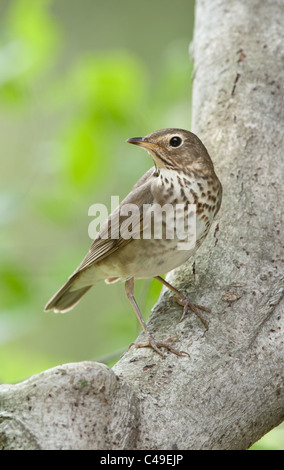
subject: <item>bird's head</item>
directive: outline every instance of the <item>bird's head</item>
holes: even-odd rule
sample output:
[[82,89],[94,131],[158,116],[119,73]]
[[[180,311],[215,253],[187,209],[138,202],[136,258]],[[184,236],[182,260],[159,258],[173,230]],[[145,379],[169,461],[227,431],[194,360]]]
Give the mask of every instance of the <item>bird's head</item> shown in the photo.
[[173,170],[190,171],[200,171],[213,169],[212,162],[205,147],[196,135],[184,129],[167,128],[167,129],[158,130],[144,137],[136,137],[128,139],[127,142],[137,145],[146,149],[151,156],[158,170],[165,168]]

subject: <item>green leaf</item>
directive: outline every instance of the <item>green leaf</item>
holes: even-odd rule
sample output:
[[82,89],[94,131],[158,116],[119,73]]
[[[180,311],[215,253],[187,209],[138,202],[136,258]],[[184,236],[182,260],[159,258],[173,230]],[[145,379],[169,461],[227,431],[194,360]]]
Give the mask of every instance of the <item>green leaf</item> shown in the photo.
[[9,30],[14,42],[18,47],[18,53],[22,70],[33,75],[46,67],[47,61],[55,51],[55,46],[58,46],[58,30],[54,20],[49,11],[50,0],[18,0],[12,3],[8,16],[8,22]]
[[13,344],[5,344],[0,347],[0,362],[1,366],[0,375],[0,382],[7,383],[11,383],[25,379],[34,374],[39,373],[46,369],[58,365],[56,360],[41,352],[37,351],[36,355],[34,350],[29,351],[25,350],[21,347],[18,347]]
[[63,141],[62,168],[63,173],[62,177],[66,179],[71,183],[79,187],[88,183],[97,184],[101,179],[101,170],[107,166],[107,159],[104,158],[104,154],[109,148],[107,139],[102,131],[95,125],[91,119],[76,122],[69,127]]
[[29,301],[30,295],[28,285],[28,281],[25,273],[21,270],[14,266],[10,265],[1,266],[0,273],[0,298],[1,308],[14,308],[20,305]]
[[74,86],[78,92],[77,99],[80,99],[83,106],[92,115],[107,123],[113,121],[124,125],[126,120],[133,117],[133,107],[138,110],[140,105],[142,106],[145,98],[146,86],[146,76],[145,69],[140,62],[129,54],[117,51],[104,56],[85,58],[78,64],[74,74],[75,81]]

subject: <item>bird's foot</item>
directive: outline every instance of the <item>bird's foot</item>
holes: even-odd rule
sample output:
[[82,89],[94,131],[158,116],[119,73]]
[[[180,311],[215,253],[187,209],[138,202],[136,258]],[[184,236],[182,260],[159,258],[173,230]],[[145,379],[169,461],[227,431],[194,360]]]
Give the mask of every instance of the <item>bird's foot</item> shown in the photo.
[[177,338],[176,336],[171,337],[163,341],[155,341],[151,335],[148,336],[148,341],[143,343],[132,343],[130,344],[128,350],[132,345],[136,348],[151,347],[160,355],[164,358],[164,355],[160,348],[165,348],[167,349],[174,354],[178,356],[186,355],[190,357],[190,356],[187,352],[183,351],[179,351],[171,346],[169,343],[170,342]]
[[172,299],[180,305],[184,307],[182,316],[181,317],[180,322],[182,322],[186,316],[189,310],[190,310],[201,320],[207,331],[208,329],[208,323],[204,318],[200,312],[199,310],[201,310],[207,312],[211,312],[211,309],[208,308],[197,304],[193,304],[187,297],[179,298],[175,296],[171,296],[170,298]]

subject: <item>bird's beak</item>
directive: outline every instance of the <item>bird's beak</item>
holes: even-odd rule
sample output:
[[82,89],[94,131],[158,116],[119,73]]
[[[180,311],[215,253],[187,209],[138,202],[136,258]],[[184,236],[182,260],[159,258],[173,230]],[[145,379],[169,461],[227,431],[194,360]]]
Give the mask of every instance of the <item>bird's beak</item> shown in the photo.
[[136,145],[140,145],[143,144],[144,138],[145,137],[132,137],[134,138],[130,138],[126,140],[127,143],[131,143]]
[[156,148],[160,148],[160,146],[156,144],[150,142],[145,139],[145,137],[134,137],[126,140],[127,143],[129,143],[137,145],[146,149],[147,150],[155,149]]

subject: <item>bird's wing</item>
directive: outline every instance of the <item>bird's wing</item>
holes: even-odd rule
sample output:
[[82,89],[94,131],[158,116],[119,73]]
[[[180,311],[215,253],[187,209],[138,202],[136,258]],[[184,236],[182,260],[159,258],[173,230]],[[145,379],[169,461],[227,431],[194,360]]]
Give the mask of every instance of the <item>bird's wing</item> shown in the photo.
[[[132,190],[102,225],[98,234],[91,246],[89,251],[74,273],[76,273],[90,267],[93,264],[100,261],[114,252],[128,244],[135,237],[134,234],[139,235],[143,228],[142,224],[143,212],[143,204],[153,204],[153,196],[151,190],[151,186],[154,179],[155,168],[152,168],[146,172],[134,186]],[[112,224],[116,224],[121,229],[121,224],[129,218],[129,213],[124,213],[122,208],[126,209],[126,204],[134,204],[137,208],[131,215],[131,237],[127,239],[123,237],[120,230],[116,238],[112,238],[111,229]]]

